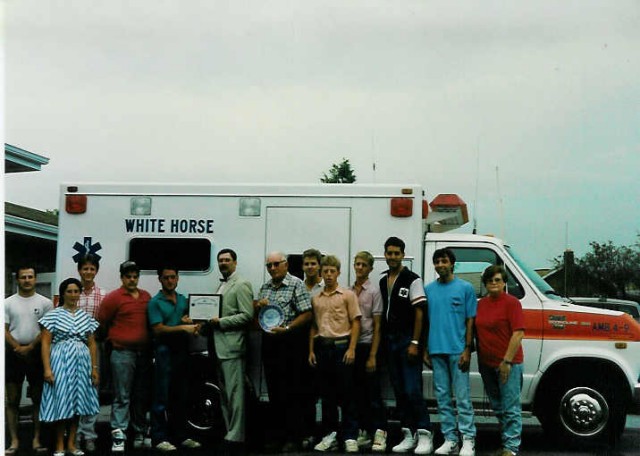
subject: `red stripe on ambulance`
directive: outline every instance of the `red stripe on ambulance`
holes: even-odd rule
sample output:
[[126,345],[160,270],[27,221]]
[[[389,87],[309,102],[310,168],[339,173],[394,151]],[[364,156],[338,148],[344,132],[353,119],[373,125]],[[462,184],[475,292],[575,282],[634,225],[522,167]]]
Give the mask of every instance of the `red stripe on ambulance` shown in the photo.
[[531,339],[544,339],[551,340],[555,339],[580,340],[640,341],[640,324],[627,314],[615,316],[584,312],[556,310],[523,309],[525,322],[525,337]]

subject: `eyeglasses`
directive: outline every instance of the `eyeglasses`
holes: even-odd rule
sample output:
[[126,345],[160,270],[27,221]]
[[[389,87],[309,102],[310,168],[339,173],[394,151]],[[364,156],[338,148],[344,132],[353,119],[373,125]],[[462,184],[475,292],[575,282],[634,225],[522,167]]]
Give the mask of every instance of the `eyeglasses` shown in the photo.
[[269,269],[274,268],[278,268],[281,264],[286,262],[286,260],[281,260],[283,261],[277,261],[266,263],[266,268]]
[[495,278],[487,279],[486,283],[498,283],[503,282],[503,278],[501,277],[493,277]]

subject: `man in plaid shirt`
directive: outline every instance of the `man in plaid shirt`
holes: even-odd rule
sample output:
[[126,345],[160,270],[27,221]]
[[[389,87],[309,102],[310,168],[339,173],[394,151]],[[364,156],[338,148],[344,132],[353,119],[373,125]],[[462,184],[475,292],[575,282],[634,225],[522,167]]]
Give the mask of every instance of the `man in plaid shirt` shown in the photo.
[[310,431],[301,429],[302,416],[300,406],[303,399],[304,390],[301,386],[300,375],[307,359],[308,349],[309,326],[312,319],[312,309],[309,295],[302,280],[289,274],[287,258],[282,252],[271,252],[266,259],[266,267],[271,277],[260,289],[257,305],[259,310],[268,305],[278,306],[284,314],[284,320],[281,325],[263,333],[262,344],[262,357],[269,396],[272,415],[269,421],[273,425],[270,435],[274,441],[269,442],[273,450],[288,452],[295,450],[304,435]]
[[[78,304],[78,307],[84,310],[91,316],[97,320],[99,307],[103,299],[107,292],[96,284],[95,279],[100,267],[98,257],[92,254],[87,254],[78,261],[77,267],[83,287]],[[97,420],[97,415],[92,416],[84,416],[80,417],[77,433],[77,444],[81,445],[83,439],[86,452],[94,452],[96,448],[96,442],[97,434],[95,429],[95,425]],[[104,355],[104,345],[102,341],[98,341],[99,358],[100,362],[100,378],[105,379],[109,378],[106,374],[103,362],[106,358]]]
[[94,254],[88,254],[79,260],[77,267],[83,287],[79,302],[78,307],[82,309],[95,319],[97,319],[98,311],[100,305],[107,292],[95,283],[95,278],[99,270],[99,260]]

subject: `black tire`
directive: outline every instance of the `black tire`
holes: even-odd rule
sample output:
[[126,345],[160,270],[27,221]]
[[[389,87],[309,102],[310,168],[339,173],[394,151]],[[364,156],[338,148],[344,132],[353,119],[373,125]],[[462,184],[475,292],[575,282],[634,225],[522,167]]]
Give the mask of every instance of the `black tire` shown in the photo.
[[601,380],[594,380],[574,378],[559,380],[548,392],[542,406],[538,410],[538,417],[545,432],[560,443],[582,443],[605,442],[611,444],[616,444],[624,428],[626,417],[626,407],[620,393],[623,389],[616,391],[616,386]]
[[205,382],[190,391],[189,398],[189,406],[187,410],[187,424],[194,430],[199,433],[211,435],[214,434],[222,434],[225,429],[225,425],[222,415],[221,402],[222,400],[221,391],[218,386],[211,382]]

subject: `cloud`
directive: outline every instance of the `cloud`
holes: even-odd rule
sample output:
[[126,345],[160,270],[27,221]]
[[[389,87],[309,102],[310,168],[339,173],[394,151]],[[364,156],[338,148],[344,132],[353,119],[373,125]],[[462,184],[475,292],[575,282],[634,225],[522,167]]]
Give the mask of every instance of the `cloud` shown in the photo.
[[[64,181],[315,182],[333,163],[349,157],[361,182],[420,182],[430,198],[441,192],[460,193],[485,227],[497,233],[502,230],[497,200],[502,197],[506,232],[516,245],[549,244],[530,255],[539,264],[563,247],[565,223],[591,229],[575,231],[581,245],[597,234],[627,241],[624,231],[637,232],[638,196],[631,171],[639,166],[640,60],[636,57],[640,42],[638,5],[632,1],[509,2],[389,1],[345,2],[169,1],[107,2],[23,0],[6,4],[6,73],[7,141],[52,159],[40,174],[6,177],[8,199],[47,208],[57,205],[57,185]],[[610,211],[619,215],[612,221],[597,223],[597,231],[589,222]]]

